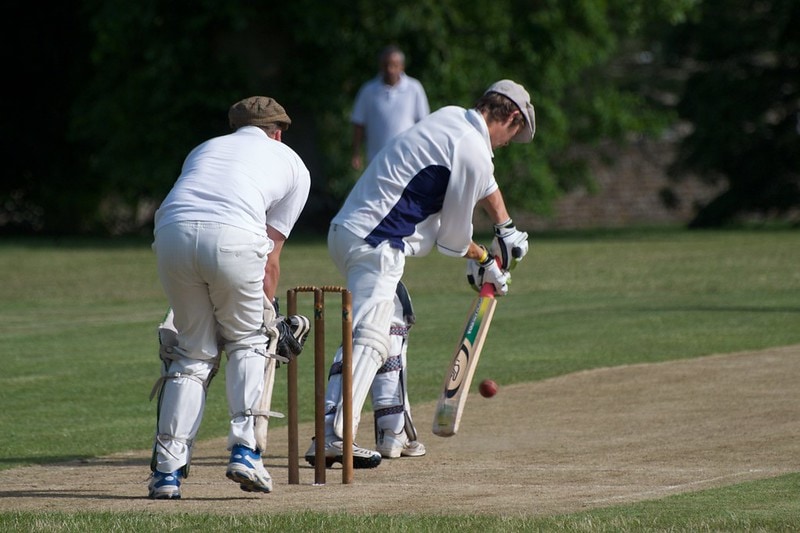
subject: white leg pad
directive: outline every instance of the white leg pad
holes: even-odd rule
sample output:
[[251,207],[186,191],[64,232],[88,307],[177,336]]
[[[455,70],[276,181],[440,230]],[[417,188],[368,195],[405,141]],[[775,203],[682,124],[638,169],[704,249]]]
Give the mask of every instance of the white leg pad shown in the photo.
[[254,414],[265,392],[265,372],[268,359],[264,348],[255,349],[251,347],[229,351],[229,360],[226,366],[226,390],[231,419],[228,441],[229,450],[233,445],[240,444],[252,449],[256,449],[258,445],[256,441],[255,430],[255,418]]
[[392,354],[378,371],[373,381],[371,389],[373,410],[377,431],[388,429],[397,434],[402,432],[405,424],[404,420],[405,402],[404,385],[402,381],[403,367],[401,353],[404,337],[397,335],[391,335]]
[[206,395],[206,383],[216,367],[216,360],[195,360],[183,358],[178,358],[171,361],[163,380],[163,385],[159,399],[158,431],[155,440],[155,468],[163,472],[171,472],[189,465],[191,458],[191,449],[193,441],[199,429],[205,405]]
[[407,366],[408,326],[398,324],[396,320],[391,329],[391,354],[384,364],[378,371],[373,382],[371,393],[374,413],[376,443],[380,440],[382,435],[388,431],[395,435],[405,435],[409,441],[417,440],[417,433],[411,417],[411,407],[408,395],[407,380]]
[[[394,302],[390,300],[377,303],[367,312],[362,320],[354,327],[353,350],[352,406],[353,414],[353,435],[356,435],[362,409],[377,371],[388,357],[390,348],[389,332],[394,306]],[[338,437],[342,438],[344,420],[342,404],[341,373],[335,379],[332,371],[328,391],[326,412],[331,412],[331,407],[335,406],[335,415],[333,419],[333,431]],[[336,356],[341,367],[341,349]]]

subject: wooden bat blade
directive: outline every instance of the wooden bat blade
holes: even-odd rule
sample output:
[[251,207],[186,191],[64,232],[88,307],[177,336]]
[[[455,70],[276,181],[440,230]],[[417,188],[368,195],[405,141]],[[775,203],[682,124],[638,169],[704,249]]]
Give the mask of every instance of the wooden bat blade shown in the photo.
[[452,358],[449,370],[445,377],[443,388],[435,410],[432,430],[435,435],[446,437],[455,435],[458,429],[471,383],[494,312],[496,304],[493,286],[486,283],[473,304],[467,317],[463,332]]

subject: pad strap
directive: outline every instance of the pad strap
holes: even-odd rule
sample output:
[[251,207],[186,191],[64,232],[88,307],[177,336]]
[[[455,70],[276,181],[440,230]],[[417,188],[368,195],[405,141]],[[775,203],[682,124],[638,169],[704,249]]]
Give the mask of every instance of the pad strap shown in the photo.
[[256,409],[252,409],[248,408],[243,411],[235,413],[232,418],[244,417],[257,416],[262,416],[279,418],[283,418],[286,416],[280,412],[272,411],[265,411]]
[[177,372],[173,372],[164,375],[159,378],[154,385],[149,396],[149,400],[152,401],[152,400],[160,390],[165,382],[171,379],[185,378],[190,379],[200,384],[206,393],[208,384],[206,381],[205,381],[194,375]]
[[[173,454],[169,448],[165,443],[167,441],[179,442],[185,444],[190,450],[193,444],[193,440],[181,438],[168,434],[160,433],[155,436],[153,450],[150,467],[151,471],[155,472],[157,465],[157,451],[159,450],[177,460],[179,458]],[[179,469],[183,478],[188,478],[190,466],[188,462]]]
[[[354,329],[353,348],[352,405],[353,435],[356,435],[362,409],[378,369],[382,366],[389,354],[390,348],[390,338],[389,331],[395,306],[394,300],[378,302],[365,313],[364,317]],[[336,412],[333,425],[334,433],[341,437],[343,433],[344,416],[343,415],[341,381],[336,388],[330,387],[332,395],[336,391]]]

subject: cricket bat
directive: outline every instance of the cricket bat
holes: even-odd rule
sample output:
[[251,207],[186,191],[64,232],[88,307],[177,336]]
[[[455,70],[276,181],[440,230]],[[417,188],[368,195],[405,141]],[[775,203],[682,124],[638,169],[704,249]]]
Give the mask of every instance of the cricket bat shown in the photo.
[[432,430],[434,434],[443,437],[453,436],[457,432],[469,390],[496,306],[494,287],[491,283],[484,283],[478,296],[474,301],[466,320],[462,335],[458,343],[448,371],[445,377],[443,388],[435,410]]

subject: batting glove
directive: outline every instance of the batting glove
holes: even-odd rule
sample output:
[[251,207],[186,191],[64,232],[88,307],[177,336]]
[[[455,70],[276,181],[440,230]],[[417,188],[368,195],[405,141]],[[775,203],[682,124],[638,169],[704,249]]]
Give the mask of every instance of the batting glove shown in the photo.
[[494,231],[495,235],[491,247],[491,254],[500,259],[500,266],[502,270],[510,271],[518,264],[527,253],[529,248],[528,239],[528,233],[517,230],[511,219],[501,224],[494,224]]
[[482,262],[470,258],[467,262],[467,280],[475,291],[479,291],[485,283],[490,283],[494,285],[496,296],[502,296],[507,294],[508,290],[508,283],[510,280],[510,273],[502,270],[495,259],[484,246],[481,246],[485,253],[485,258]]

